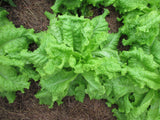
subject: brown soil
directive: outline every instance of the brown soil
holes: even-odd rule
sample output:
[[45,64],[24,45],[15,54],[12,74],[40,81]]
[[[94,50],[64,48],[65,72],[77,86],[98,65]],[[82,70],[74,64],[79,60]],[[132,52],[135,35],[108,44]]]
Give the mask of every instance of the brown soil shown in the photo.
[[13,0],[16,5],[16,7],[12,7],[9,5],[4,5],[4,6],[7,10],[9,13],[8,18],[14,23],[16,27],[20,27],[18,26],[22,25],[26,28],[34,28],[36,32],[47,30],[47,27],[49,23],[49,21],[44,14],[45,11],[53,12],[52,11],[50,8],[53,4],[53,1],[55,0]]
[[[54,108],[50,109],[45,105],[39,105],[38,101],[34,96],[40,88],[38,85],[38,82],[31,81],[31,85],[29,90],[25,90],[25,93],[23,94],[19,92],[16,93],[16,99],[14,103],[10,104],[8,102],[6,98],[0,98],[0,120],[116,120],[116,118],[112,116],[111,108],[107,107],[108,106],[104,103],[107,101],[103,100],[90,100],[88,96],[85,97],[84,103],[81,103],[75,100],[74,97],[65,97],[63,100],[64,104],[63,104],[59,106],[55,103]],[[21,24],[22,25],[27,28],[33,28],[38,32],[44,30],[46,30],[49,23],[49,22],[45,15],[44,14],[45,11],[51,11],[50,7],[53,5],[53,0],[14,0],[14,1],[17,6],[16,8],[10,6],[5,4],[4,6],[10,14],[9,13],[8,17],[18,28]],[[106,17],[106,19],[109,23],[110,31],[108,32],[118,32],[118,29],[121,25],[121,23],[117,22],[116,17],[120,16],[118,15],[113,6],[107,8],[110,10],[110,15]],[[102,14],[101,10],[98,9],[97,15],[98,14]],[[123,46],[121,45],[121,49],[123,49]],[[30,45],[35,47],[37,47],[34,45]],[[32,47],[30,50],[33,51]]]
[[[117,18],[120,17],[120,16],[113,6],[110,6],[106,8],[110,11],[110,13],[106,18],[106,20],[109,24],[109,29],[110,27],[109,33],[114,33],[118,32],[119,27],[123,26],[122,25],[122,23],[117,21],[116,17]],[[125,39],[127,39],[127,36],[126,35],[122,35],[120,38],[119,43],[117,47],[117,49],[120,51],[124,51],[122,50],[128,51],[130,48],[130,46],[125,46],[122,44],[122,40]]]
[[117,47],[119,51],[127,51],[131,48],[130,47],[129,45],[125,46],[123,46],[122,41],[124,39],[128,40],[127,39],[129,38],[125,35],[122,35],[120,38],[120,39],[119,43]]
[[116,18],[120,17],[121,16],[117,13],[119,12],[116,12],[114,7],[113,6],[110,6],[106,8],[110,11],[110,13],[106,18],[106,20],[109,24],[109,29],[110,27],[109,33],[114,33],[118,32],[118,28],[123,24],[120,22],[118,22]]

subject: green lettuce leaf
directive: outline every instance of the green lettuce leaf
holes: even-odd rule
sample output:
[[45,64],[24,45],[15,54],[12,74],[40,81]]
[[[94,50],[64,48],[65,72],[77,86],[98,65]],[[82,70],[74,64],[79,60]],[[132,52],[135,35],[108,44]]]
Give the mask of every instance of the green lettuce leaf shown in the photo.
[[64,14],[65,13],[69,10],[77,11],[75,10],[80,7],[83,0],[73,0],[75,1],[69,0],[56,0],[55,3],[51,8],[52,9],[54,13],[59,13],[59,12]]
[[135,44],[146,45],[150,46],[158,35],[159,33],[160,14],[157,10],[154,10],[152,11],[147,12],[144,14],[143,12],[137,11],[131,12],[127,14],[127,15],[122,18],[124,19],[123,21],[124,25],[120,29],[122,33],[123,34],[127,35],[128,39],[126,41],[124,38],[123,43],[125,45],[131,45]]
[[125,58],[127,61],[128,66],[127,67],[128,74],[135,82],[139,84],[139,86],[143,88],[146,85],[151,88],[155,90],[159,89],[160,87],[159,76],[160,78],[159,74],[160,75],[158,70],[159,66],[154,60],[153,57],[153,55],[149,55],[144,53],[142,49],[134,49],[131,51],[126,51],[122,52],[122,54],[121,56]]
[[144,10],[146,7],[147,9],[147,2],[148,4],[147,0],[139,0],[141,1],[137,0],[128,0],[130,1],[126,0],[116,0],[114,4],[114,8],[115,6],[117,10],[118,9],[120,12],[121,13],[129,12],[135,10],[135,9]]
[[94,7],[100,7],[98,6],[102,5],[106,7],[114,3],[116,1],[114,0],[73,0],[75,1],[71,0],[56,0],[54,4],[51,8],[53,11],[53,12],[57,14],[58,13],[72,15],[77,15],[84,16],[89,17],[87,16],[92,16],[94,11],[92,11],[94,5]]
[[74,72],[61,71],[55,75],[54,74],[49,76],[45,76],[44,78],[42,77],[40,82],[41,88],[42,86],[41,91],[39,91],[36,95],[36,97],[40,99],[40,103],[46,104],[51,106],[49,107],[52,107],[54,102],[57,101],[59,105],[60,104],[62,103],[61,99],[67,95],[69,88],[70,83],[77,77],[77,74],[73,73]]
[[0,11],[0,55],[0,96],[5,97],[8,99],[9,103],[11,103],[14,101],[15,97],[15,93],[18,91],[24,92],[24,88],[30,89],[29,88],[30,84],[29,80],[32,79],[38,80],[39,79],[39,75],[35,72],[33,67],[31,67],[31,65],[25,63],[20,55],[20,52],[23,50],[28,50],[29,44],[37,40],[34,34],[34,30],[32,29],[28,30],[23,27],[17,28],[8,20],[6,16],[8,14],[5,10],[1,10],[3,11]]
[[87,82],[82,75],[78,75],[75,80],[71,82],[68,93],[67,97],[68,96],[74,96],[77,101],[83,102],[85,95],[85,91],[87,83]]

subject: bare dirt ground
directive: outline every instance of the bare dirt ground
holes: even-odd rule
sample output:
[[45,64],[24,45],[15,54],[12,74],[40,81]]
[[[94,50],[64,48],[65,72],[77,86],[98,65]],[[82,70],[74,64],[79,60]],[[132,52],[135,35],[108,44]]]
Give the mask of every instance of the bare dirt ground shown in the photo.
[[[52,109],[49,109],[48,106],[43,105],[39,105],[38,101],[34,96],[34,94],[41,88],[38,86],[38,82],[33,82],[35,81],[31,80],[31,85],[29,90],[25,90],[24,94],[17,92],[17,96],[15,102],[11,104],[9,104],[6,98],[0,98],[0,120],[116,120],[111,111],[111,109],[116,106],[114,106],[110,108],[105,104],[106,100],[90,100],[88,96],[85,97],[84,103],[81,103],[75,100],[74,97],[67,97],[63,99],[64,104],[58,106],[56,103]],[[9,13],[8,18],[14,23],[17,28],[21,25],[22,25],[26,28],[34,28],[36,32],[47,30],[47,25],[48,27],[49,22],[45,15],[44,14],[45,11],[49,11],[51,12],[53,11],[49,8],[53,5],[53,0],[14,0],[14,1],[17,6],[18,7],[12,7],[3,2],[2,6],[6,8]],[[110,33],[115,32],[113,33],[118,32],[118,29],[121,25],[121,23],[117,22],[116,18],[119,17],[119,13],[115,11],[114,7],[110,6],[108,8],[110,12],[110,15],[106,17],[106,21],[108,21],[110,29]],[[124,47],[120,41],[118,48],[118,49],[123,50],[127,50],[128,48]],[[102,14],[102,10],[104,9],[95,9],[95,16],[99,14]],[[31,50],[33,49],[35,48],[31,48]]]

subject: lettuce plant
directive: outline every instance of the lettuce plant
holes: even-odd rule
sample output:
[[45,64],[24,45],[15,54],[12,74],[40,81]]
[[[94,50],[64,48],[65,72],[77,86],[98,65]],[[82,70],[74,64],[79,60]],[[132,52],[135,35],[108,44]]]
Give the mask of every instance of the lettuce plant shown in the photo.
[[28,30],[24,28],[21,26],[20,28],[16,28],[7,18],[6,15],[8,14],[5,10],[1,10],[3,11],[0,11],[0,55],[0,96],[6,96],[8,99],[10,103],[14,101],[16,91],[19,91],[24,92],[24,88],[29,88],[30,83],[27,81],[32,78],[33,78],[36,80],[37,80],[39,75],[34,71],[31,64],[25,64],[25,63],[20,56],[20,52],[25,49],[28,49],[30,43],[34,41],[34,34],[33,36],[34,30],[32,29]]

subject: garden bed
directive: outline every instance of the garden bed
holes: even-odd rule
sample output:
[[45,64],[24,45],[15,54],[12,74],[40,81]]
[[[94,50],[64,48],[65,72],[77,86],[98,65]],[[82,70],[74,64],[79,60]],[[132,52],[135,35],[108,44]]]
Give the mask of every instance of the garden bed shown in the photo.
[[[84,103],[79,102],[74,99],[74,97],[65,97],[63,100],[63,104],[59,106],[56,103],[52,109],[49,109],[48,106],[44,105],[39,105],[39,101],[34,97],[34,94],[36,94],[40,87],[39,88],[38,82],[33,82],[35,81],[31,80],[31,85],[29,90],[25,90],[25,92],[23,95],[21,92],[17,92],[15,102],[11,104],[9,104],[6,98],[0,98],[0,119],[3,120],[116,120],[116,119],[111,111],[113,107],[111,108],[107,107],[106,103],[105,105],[106,100],[90,100],[88,96],[86,95],[84,102]],[[36,32],[44,31],[47,30],[47,26],[49,25],[49,21],[44,14],[45,11],[53,12],[50,8],[53,5],[52,0],[14,0],[14,3],[18,6],[16,7],[12,7],[9,5],[5,3],[3,3],[2,7],[6,8],[9,13],[8,17],[11,22],[12,20],[16,27],[20,27],[20,25],[22,25],[26,28],[34,28]],[[109,24],[110,29],[109,31],[110,33],[114,32],[114,33],[118,32],[118,29],[121,25],[122,24],[115,19],[119,16],[118,12],[116,12],[114,6],[107,7],[110,11],[110,15],[106,17],[106,19]],[[103,7],[99,8],[95,8],[94,11],[94,16],[96,16],[103,13]],[[126,49],[120,42],[119,46],[118,46],[120,50]],[[31,45],[30,48],[32,50],[36,49],[35,45]]]
[[0,119],[5,120],[28,120],[33,119],[38,120],[42,119],[49,120],[117,120],[160,120],[160,114],[160,58],[160,0],[133,0],[129,1],[123,0],[61,0],[12,0],[0,0],[0,91]]

